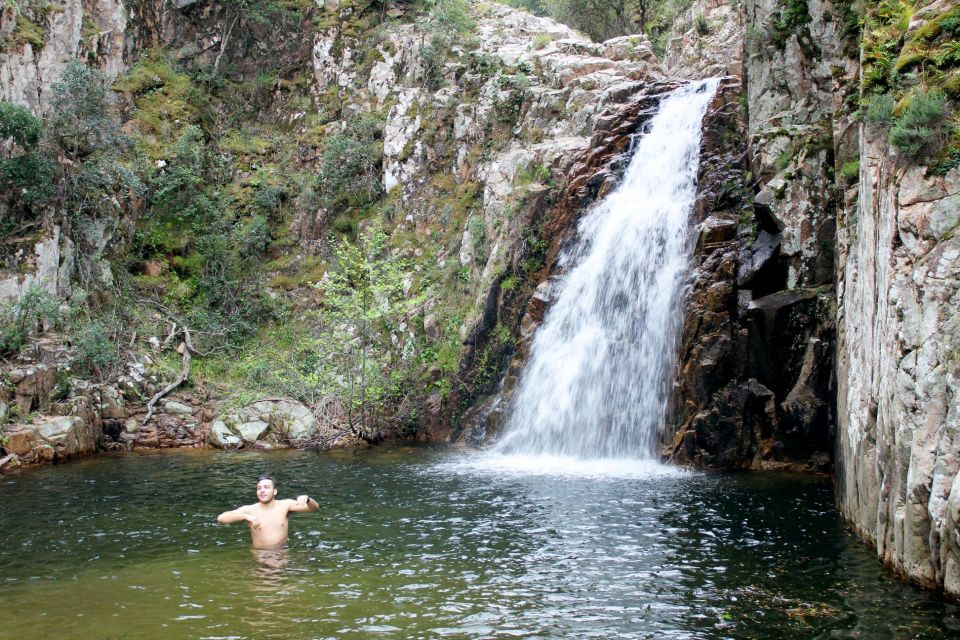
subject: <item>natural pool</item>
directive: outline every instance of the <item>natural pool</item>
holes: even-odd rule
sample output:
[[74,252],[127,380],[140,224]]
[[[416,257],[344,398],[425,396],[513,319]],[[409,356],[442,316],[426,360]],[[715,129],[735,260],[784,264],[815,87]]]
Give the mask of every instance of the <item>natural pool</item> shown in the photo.
[[[263,452],[165,452],[102,457],[0,478],[0,638],[251,638],[942,638],[960,633],[960,610],[937,595],[894,581],[848,532],[832,506],[831,486],[827,480],[789,475],[724,475],[631,465],[618,469],[561,463],[555,467],[440,448],[401,446],[354,453]],[[282,498],[305,492],[319,498],[321,512],[292,517],[289,550],[270,555],[252,553],[244,525],[216,526],[218,512],[254,500],[255,477],[264,471],[276,474]]]

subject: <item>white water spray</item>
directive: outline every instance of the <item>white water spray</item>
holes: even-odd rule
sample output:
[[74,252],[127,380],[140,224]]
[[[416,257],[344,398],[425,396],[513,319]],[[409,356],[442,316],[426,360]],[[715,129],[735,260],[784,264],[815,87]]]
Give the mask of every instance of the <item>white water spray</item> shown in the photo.
[[620,186],[580,220],[576,246],[562,258],[561,265],[568,270],[557,290],[556,300],[535,335],[529,360],[516,393],[504,434],[495,451],[511,454],[570,456],[578,458],[653,458],[657,433],[664,418],[687,284],[689,253],[689,216],[695,199],[702,121],[719,81],[713,79],[683,87],[664,99],[641,139]]

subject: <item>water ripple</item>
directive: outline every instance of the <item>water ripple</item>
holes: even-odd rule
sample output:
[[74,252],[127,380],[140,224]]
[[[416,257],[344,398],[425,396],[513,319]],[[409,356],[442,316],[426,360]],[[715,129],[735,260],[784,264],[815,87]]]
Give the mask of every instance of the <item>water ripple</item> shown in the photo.
[[[847,531],[831,506],[831,486],[826,482],[799,477],[695,473],[648,464],[535,460],[425,448],[397,447],[356,454],[178,452],[95,459],[0,480],[5,509],[0,515],[0,600],[9,614],[0,627],[0,638],[444,638],[716,638],[949,637],[960,626],[956,606],[893,580]],[[277,474],[282,496],[306,492],[321,500],[320,513],[292,517],[290,547],[280,552],[251,552],[245,528],[216,526],[217,512],[252,499],[253,480],[263,471]]]

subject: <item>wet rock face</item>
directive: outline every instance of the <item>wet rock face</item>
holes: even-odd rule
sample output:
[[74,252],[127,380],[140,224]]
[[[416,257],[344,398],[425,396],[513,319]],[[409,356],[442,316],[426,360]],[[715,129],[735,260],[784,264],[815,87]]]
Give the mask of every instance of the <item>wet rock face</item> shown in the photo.
[[788,289],[781,248],[782,231],[764,210],[751,206],[752,190],[745,186],[748,169],[743,113],[738,101],[739,81],[732,78],[722,84],[705,122],[698,200],[691,218],[695,235],[692,279],[679,350],[677,370],[663,438],[663,456],[675,462],[717,467],[820,468],[829,463],[829,395],[822,372],[830,370],[830,341],[817,333],[819,313],[830,295],[814,289]]

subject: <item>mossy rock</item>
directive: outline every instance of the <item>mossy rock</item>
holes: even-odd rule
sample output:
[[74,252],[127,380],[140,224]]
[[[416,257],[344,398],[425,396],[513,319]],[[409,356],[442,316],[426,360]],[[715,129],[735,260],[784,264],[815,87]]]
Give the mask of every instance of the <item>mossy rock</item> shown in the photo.
[[936,40],[942,36],[953,37],[960,35],[960,5],[950,9],[917,29],[912,39],[913,41],[930,42]]
[[901,54],[893,65],[893,72],[901,74],[915,67],[923,67],[925,62],[930,62],[930,53],[925,50],[918,50],[910,51],[905,48],[904,53]]
[[42,49],[45,45],[46,32],[42,27],[33,22],[24,15],[19,13],[16,20],[16,25],[13,31],[12,36],[15,43],[20,44],[29,44],[35,49]]

